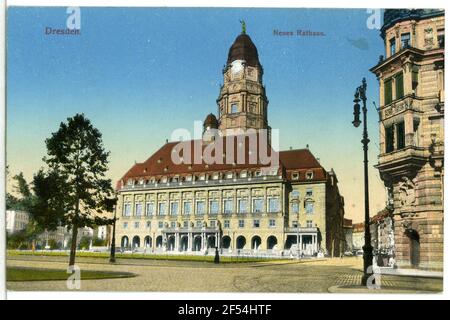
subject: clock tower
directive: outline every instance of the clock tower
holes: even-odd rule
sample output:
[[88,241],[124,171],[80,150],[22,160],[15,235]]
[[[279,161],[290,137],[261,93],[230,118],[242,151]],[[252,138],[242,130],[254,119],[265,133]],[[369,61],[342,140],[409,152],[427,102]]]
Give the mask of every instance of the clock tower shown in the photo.
[[243,23],[242,33],[237,37],[229,50],[227,63],[223,70],[224,81],[217,100],[219,115],[219,130],[222,135],[232,135],[250,129],[265,129],[270,130],[267,118],[267,110],[268,102],[262,81],[263,69],[259,61],[257,49],[250,37],[246,34],[245,27],[245,23]]

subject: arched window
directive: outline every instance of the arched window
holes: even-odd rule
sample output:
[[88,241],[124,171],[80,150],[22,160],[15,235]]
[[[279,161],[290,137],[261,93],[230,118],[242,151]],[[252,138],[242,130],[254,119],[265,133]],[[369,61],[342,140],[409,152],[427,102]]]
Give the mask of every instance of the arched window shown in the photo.
[[123,236],[121,240],[121,247],[124,248],[128,247],[129,243],[129,240],[127,236]]
[[271,250],[274,249],[274,248],[277,244],[277,238],[274,236],[269,236],[267,239],[267,249]]
[[239,249],[243,249],[245,247],[246,241],[245,237],[243,236],[238,236],[236,240],[236,248]]
[[261,238],[258,236],[254,236],[251,241],[251,248],[254,250],[258,250],[261,244]]

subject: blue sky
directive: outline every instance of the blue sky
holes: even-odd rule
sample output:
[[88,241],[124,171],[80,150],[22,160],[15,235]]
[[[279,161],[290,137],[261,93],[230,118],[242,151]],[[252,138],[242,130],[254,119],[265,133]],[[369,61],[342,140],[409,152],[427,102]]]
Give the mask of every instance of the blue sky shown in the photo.
[[[142,162],[161,146],[176,128],[193,129],[193,120],[203,120],[208,113],[217,111],[216,100],[222,80],[222,69],[226,61],[229,48],[241,30],[239,19],[246,20],[247,31],[258,49],[260,61],[264,68],[264,81],[269,101],[269,122],[272,128],[280,128],[280,149],[309,147],[326,169],[335,168],[346,203],[346,215],[357,221],[363,221],[363,177],[361,136],[362,128],[352,128],[352,102],[354,90],[364,76],[368,80],[370,156],[371,167],[376,163],[378,151],[378,116],[371,101],[378,103],[378,82],[368,70],[377,63],[379,55],[384,52],[379,30],[369,30],[365,24],[369,14],[364,10],[326,9],[304,9],[110,8],[81,8],[81,36],[44,35],[45,27],[66,28],[66,8],[39,8],[9,7],[7,14],[7,161],[13,174],[22,171],[28,179],[43,165],[41,158],[45,155],[44,139],[57,129],[60,122],[78,112],[83,112],[103,134],[105,147],[111,151],[110,176],[115,182],[135,161]],[[384,190],[376,169],[370,168],[372,214],[384,207]],[[298,29],[325,32],[324,37],[275,36],[272,31],[294,31]]]

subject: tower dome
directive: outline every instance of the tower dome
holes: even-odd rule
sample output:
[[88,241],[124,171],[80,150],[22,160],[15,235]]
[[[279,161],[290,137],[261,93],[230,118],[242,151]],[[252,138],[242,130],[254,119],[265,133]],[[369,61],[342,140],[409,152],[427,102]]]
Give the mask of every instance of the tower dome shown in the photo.
[[204,129],[217,129],[219,125],[218,121],[215,115],[211,113],[209,114],[208,114],[203,123]]
[[230,47],[228,55],[227,64],[229,64],[236,60],[245,60],[247,65],[255,67],[259,67],[260,65],[257,49],[249,36],[245,33],[241,33],[235,40],[231,47]]

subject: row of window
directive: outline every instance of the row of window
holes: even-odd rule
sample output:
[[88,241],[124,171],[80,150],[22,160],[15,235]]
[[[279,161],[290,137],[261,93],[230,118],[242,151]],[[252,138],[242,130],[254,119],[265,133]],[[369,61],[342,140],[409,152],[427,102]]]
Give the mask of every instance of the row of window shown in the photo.
[[[411,34],[409,33],[402,33],[400,36],[400,50],[407,48],[411,46]],[[437,32],[437,39],[439,48],[444,48],[445,43],[444,30],[445,29],[438,29]],[[392,37],[389,41],[389,50],[390,56],[393,56],[396,52],[396,47],[397,49],[396,42],[396,37]]]
[[[259,219],[254,219],[252,226],[254,228],[261,228],[261,223]],[[268,227],[276,227],[276,219],[269,219],[268,223]],[[245,228],[245,220],[241,219],[242,220],[238,220],[238,228]],[[224,220],[223,227],[225,229],[230,229],[230,220]],[[313,228],[313,220],[306,220],[306,228]],[[197,220],[195,226],[199,228],[203,227],[203,220]],[[159,220],[158,224],[158,228],[160,229],[164,228],[164,222]],[[134,222],[134,228],[139,230],[140,226],[140,222],[136,221],[138,222]],[[189,221],[183,221],[183,228],[189,228]],[[176,228],[177,225],[175,221],[170,222],[170,228]],[[210,223],[210,227],[216,227],[216,221],[212,220]],[[301,226],[296,222],[298,221],[293,221],[293,227],[296,228]],[[146,221],[146,228],[151,228],[151,221]],[[128,222],[123,222],[123,228],[126,229],[128,228]]]
[[[405,125],[404,121],[401,121],[385,127],[385,143],[386,153],[405,148],[406,144],[405,133]],[[418,130],[420,121],[414,119],[413,126],[413,138],[412,143],[415,147],[419,145],[419,139]]]
[[[165,215],[168,213],[171,215],[179,215],[179,201],[174,202],[170,202],[169,212],[167,212],[167,202],[158,202],[157,215]],[[271,213],[275,213],[280,211],[279,197],[272,197],[267,199],[267,212]],[[252,201],[252,213],[260,213],[264,211],[264,200],[261,198],[254,198]],[[238,199],[237,204],[237,213],[248,213],[248,209],[249,201],[246,199]],[[233,213],[233,199],[225,199],[223,202],[223,214],[229,214]],[[219,200],[209,200],[209,214],[219,214]],[[202,200],[196,200],[196,214],[206,214],[206,201]],[[155,202],[146,202],[145,213],[148,216],[156,214],[155,209]],[[143,206],[143,202],[136,202],[134,209],[134,216],[140,216],[144,215]],[[192,201],[183,201],[183,214],[187,215],[192,214]],[[130,201],[123,204],[123,216],[132,216],[132,207]]]
[[[188,182],[197,181],[217,180],[222,179],[233,179],[238,177],[240,178],[261,177],[263,174],[261,170],[257,170],[253,172],[245,170],[243,170],[238,175],[233,172],[228,172],[224,174],[220,173],[207,174],[195,175],[190,175],[183,177],[178,176],[170,177],[165,176],[158,180],[153,178],[146,180],[142,179],[136,180],[131,179],[127,180],[127,185],[139,185],[161,183],[167,183],[171,182],[176,183],[184,181]],[[277,175],[278,171],[275,169],[263,173],[266,175]],[[312,179],[312,172],[307,172],[307,179]]]

